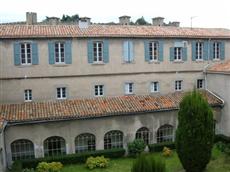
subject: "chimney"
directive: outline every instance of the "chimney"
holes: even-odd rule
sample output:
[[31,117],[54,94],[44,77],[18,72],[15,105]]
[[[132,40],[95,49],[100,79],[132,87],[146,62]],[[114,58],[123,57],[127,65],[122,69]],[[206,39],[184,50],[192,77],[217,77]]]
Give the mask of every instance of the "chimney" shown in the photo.
[[37,23],[37,13],[33,12],[26,12],[26,24],[28,25],[32,25]]
[[88,28],[91,23],[90,19],[91,21],[91,18],[85,17],[81,17],[80,19],[79,17],[79,21],[78,25],[79,23],[79,28],[84,29],[84,28]]
[[60,18],[56,17],[48,17],[47,20],[47,24],[54,25],[56,25],[60,23]]
[[164,24],[164,18],[162,17],[154,17],[156,18],[152,18],[152,25],[155,26],[163,26]]
[[170,26],[179,27],[180,26],[180,22],[174,21],[172,22],[171,22]]
[[119,17],[119,24],[122,25],[129,25],[130,23],[130,18],[132,17],[128,16],[124,15],[124,16]]

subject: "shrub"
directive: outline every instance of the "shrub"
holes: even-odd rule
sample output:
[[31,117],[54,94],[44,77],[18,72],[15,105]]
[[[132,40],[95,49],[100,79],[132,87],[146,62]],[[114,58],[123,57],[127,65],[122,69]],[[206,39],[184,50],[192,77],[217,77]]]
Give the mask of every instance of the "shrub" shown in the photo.
[[54,162],[52,161],[60,162],[63,164],[72,164],[81,163],[85,163],[88,157],[93,156],[102,156],[102,155],[107,158],[116,158],[124,156],[125,152],[125,149],[121,148],[113,148],[115,149],[105,150],[100,150],[89,152],[80,153],[74,154],[65,155],[53,157],[39,158],[38,159],[26,160],[21,161],[22,163],[23,168],[36,168],[38,164],[38,163],[43,162]]
[[21,172],[23,168],[22,167],[22,163],[19,161],[14,161],[12,165],[11,171],[14,172]]
[[165,148],[164,146],[162,155],[166,157],[170,157],[172,154],[172,150],[170,148],[166,147]]
[[144,139],[135,139],[133,142],[129,143],[128,144],[128,152],[130,156],[136,156],[143,152],[146,146],[143,140]]
[[165,162],[161,159],[155,159],[153,155],[147,155],[141,154],[134,162],[132,167],[131,172],[165,172],[166,170]]
[[37,172],[60,172],[61,168],[62,170],[63,165],[59,162],[53,162],[49,163],[45,162],[40,162],[37,167],[37,169],[36,167]]
[[93,169],[97,167],[102,168],[104,168],[108,166],[108,162],[109,160],[108,158],[104,158],[104,156],[98,156],[96,157],[89,157],[86,162],[86,166],[90,169]]
[[166,147],[167,147],[171,149],[175,149],[175,143],[173,142],[163,142],[161,143],[157,143],[148,145],[150,153],[151,152],[161,152],[165,146]]
[[224,152],[225,148],[226,148],[226,144],[220,141],[216,143],[216,147],[219,151]]
[[27,169],[23,169],[22,172],[35,172],[35,171],[32,167],[31,169],[25,168]]
[[230,143],[230,137],[220,134],[216,135],[215,136],[215,143],[221,142],[226,143],[224,144]]
[[194,91],[190,93],[183,98],[180,104],[180,109],[178,113],[178,120],[179,124],[176,133],[176,149],[180,160],[184,168],[188,172],[203,172],[211,158],[211,154],[213,143],[214,134],[213,125],[214,121],[213,120],[213,115],[212,110],[205,99],[204,100],[202,96],[198,91]]

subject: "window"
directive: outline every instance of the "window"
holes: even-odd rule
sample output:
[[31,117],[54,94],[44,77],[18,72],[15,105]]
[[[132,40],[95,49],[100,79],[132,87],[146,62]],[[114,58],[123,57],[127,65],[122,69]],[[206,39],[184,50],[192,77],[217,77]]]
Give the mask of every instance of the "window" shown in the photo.
[[29,43],[21,43],[20,46],[21,51],[20,49],[21,60],[21,64],[27,65],[28,64],[32,64],[32,57],[31,44]]
[[157,42],[150,42],[149,45],[149,57],[150,61],[157,61],[159,56],[158,51],[159,53],[159,43]]
[[93,61],[96,62],[103,62],[103,42],[94,42],[93,45]]
[[66,93],[66,87],[59,87],[61,88],[57,88],[57,99],[66,99],[67,98]]
[[80,135],[76,137],[75,142],[75,151],[76,153],[90,151],[94,151],[96,146],[95,145],[95,136],[93,134],[85,133],[84,134],[80,134]]
[[175,81],[175,91],[181,91],[182,89],[182,80],[179,80]]
[[66,154],[66,148],[65,141],[62,137],[54,136],[52,137],[47,138],[44,142],[44,151],[45,157],[53,156],[64,155]]
[[129,63],[133,61],[134,61],[133,42],[131,41],[124,41],[123,44],[123,58],[124,62]]
[[136,133],[136,139],[143,139],[143,140],[147,146],[149,143],[149,138],[150,134],[148,128],[144,127],[143,127],[139,129],[138,129]]
[[213,59],[217,59],[215,60],[220,59],[220,43],[218,42],[214,42],[213,45]]
[[123,148],[123,134],[122,132],[117,130],[112,130],[114,131],[111,131],[105,134],[104,139],[104,149],[120,148]]
[[55,63],[64,63],[65,59],[64,54],[65,54],[64,50],[65,52],[64,47],[64,43],[60,42],[56,43],[55,44]]
[[196,42],[196,60],[202,60],[203,58],[203,45],[204,47],[203,42]]
[[104,85],[96,85],[94,86],[95,96],[103,96],[104,94]]
[[12,159],[13,161],[17,160],[30,159],[34,159],[35,157],[34,151],[34,147],[33,143],[29,140],[23,139],[19,139],[21,140],[17,140],[12,143],[11,144],[11,149]]
[[182,59],[182,47],[174,47],[174,60],[177,61],[181,61]]
[[132,83],[125,83],[125,94],[133,94],[134,90],[133,89],[134,84]]
[[158,92],[159,90],[159,82],[152,82],[151,85],[151,92],[153,93],[154,92]]
[[157,130],[157,143],[166,142],[173,141],[174,138],[173,133],[173,127],[170,125],[167,124],[162,126]]
[[29,102],[27,101],[32,101],[32,90],[31,89],[28,89],[24,90],[24,101]]
[[202,79],[198,79],[197,82],[197,89],[203,89],[204,87],[204,80]]

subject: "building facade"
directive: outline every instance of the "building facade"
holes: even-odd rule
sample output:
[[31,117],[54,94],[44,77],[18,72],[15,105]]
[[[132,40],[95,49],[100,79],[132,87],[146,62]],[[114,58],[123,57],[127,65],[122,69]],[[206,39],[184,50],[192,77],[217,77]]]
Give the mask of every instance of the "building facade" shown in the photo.
[[204,72],[210,66],[227,61],[230,56],[230,31],[226,29],[214,29],[186,28],[167,26],[135,26],[127,24],[129,18],[125,19],[126,24],[108,25],[90,25],[89,17],[75,25],[43,25],[39,24],[15,25],[0,25],[0,93],[1,137],[1,154],[3,168],[10,165],[16,159],[35,158],[54,155],[60,153],[66,154],[82,152],[86,150],[107,149],[114,147],[122,147],[126,148],[127,144],[135,138],[143,138],[147,144],[166,141],[173,141],[177,122],[177,113],[180,101],[184,93],[195,88],[203,90],[205,96],[213,108],[216,122],[216,132],[229,135],[228,122],[229,116],[224,102],[225,97],[216,90],[218,86]]

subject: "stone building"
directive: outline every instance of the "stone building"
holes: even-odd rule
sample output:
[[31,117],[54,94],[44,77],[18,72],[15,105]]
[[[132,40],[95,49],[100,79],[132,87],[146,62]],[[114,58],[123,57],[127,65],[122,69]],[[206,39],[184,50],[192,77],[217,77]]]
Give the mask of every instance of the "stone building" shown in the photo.
[[[174,140],[174,133],[177,126],[177,114],[179,103],[186,91],[191,91],[194,87],[199,89],[212,107],[215,115],[217,133],[230,135],[228,110],[226,106],[228,99],[228,95],[218,91],[221,87],[214,82],[215,74],[209,74],[209,67],[226,62],[230,56],[230,30],[226,29],[194,28],[184,28],[176,26],[137,26],[120,23],[115,25],[92,25],[89,18],[84,18],[75,25],[60,24],[44,25],[28,22],[29,24],[16,24],[0,25],[0,124],[1,128],[0,143],[0,160],[3,170],[17,159],[35,158],[60,154],[69,154],[92,150],[109,149],[115,147],[127,147],[127,143],[136,138],[143,138],[147,144]],[[129,16],[124,16],[126,20],[130,20]]]

